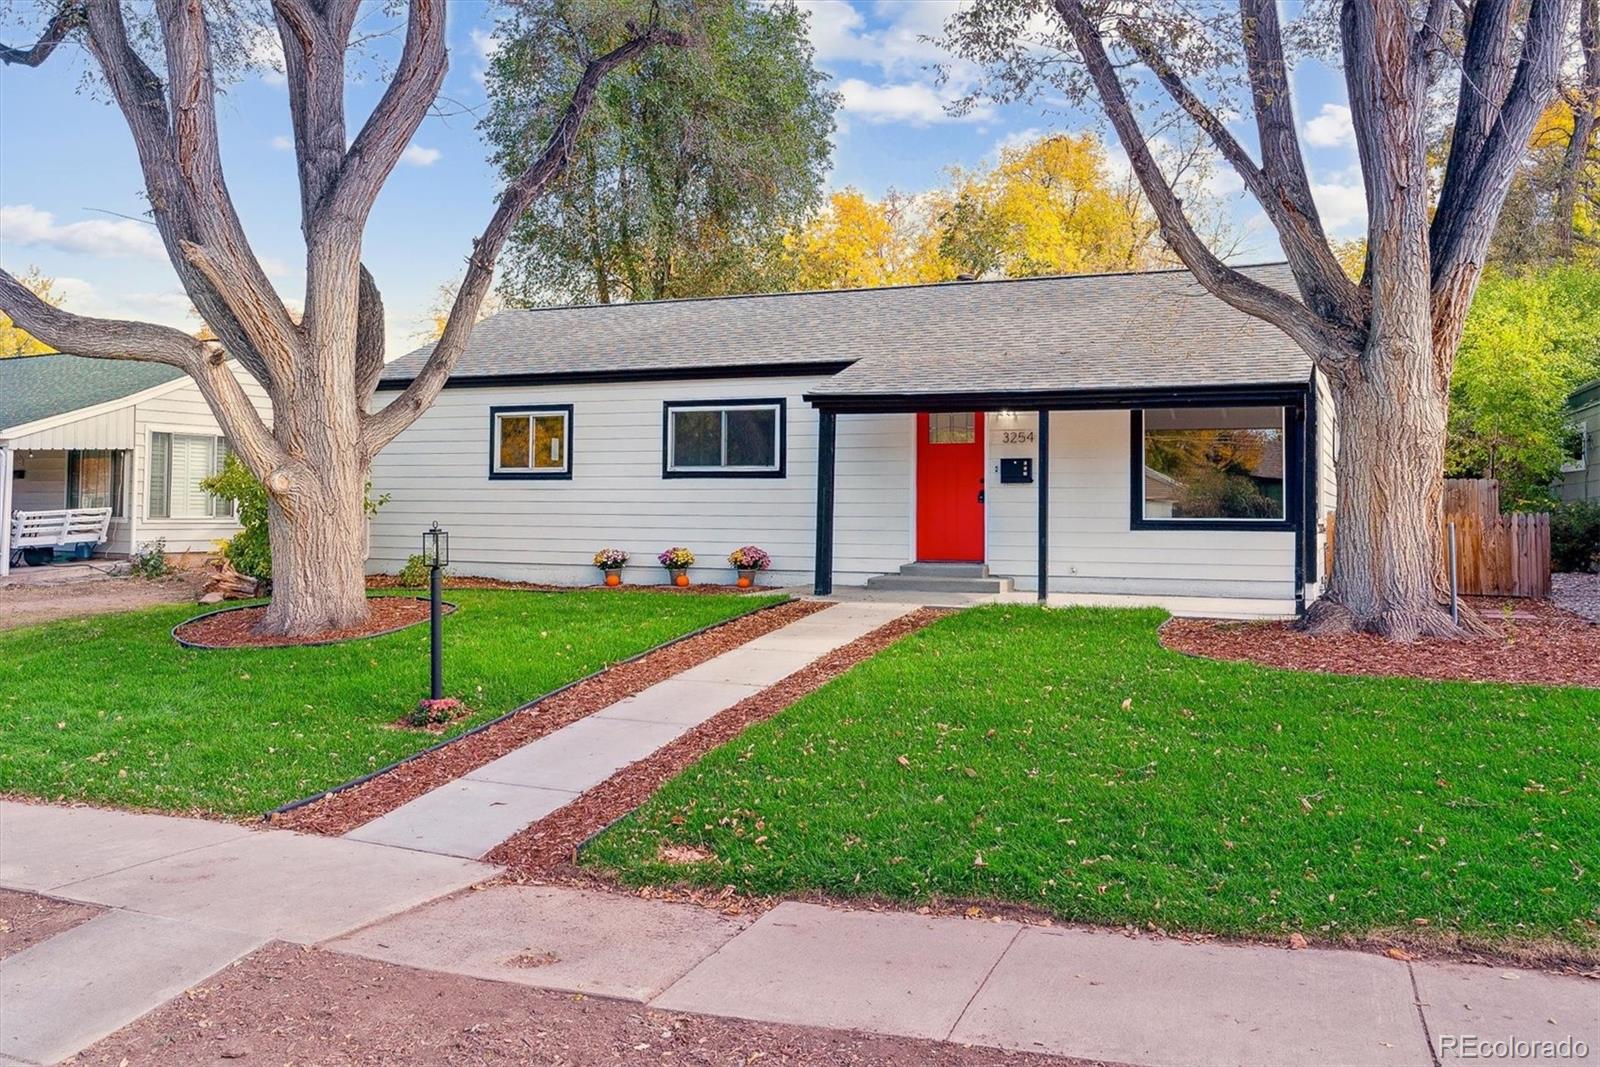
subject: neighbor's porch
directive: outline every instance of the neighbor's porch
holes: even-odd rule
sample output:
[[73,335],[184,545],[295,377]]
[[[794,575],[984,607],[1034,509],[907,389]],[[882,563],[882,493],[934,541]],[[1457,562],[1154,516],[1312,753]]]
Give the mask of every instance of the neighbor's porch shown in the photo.
[[983,394],[852,397],[807,396],[819,411],[814,589],[831,595],[835,584],[835,532],[861,502],[838,492],[842,419],[851,442],[850,420],[895,413],[913,415],[911,535],[903,572],[869,579],[863,595],[966,595],[1063,603],[1156,604],[1178,613],[1255,616],[1296,614],[1319,590],[1317,546],[1323,491],[1315,388],[1308,382],[1280,386],[1132,391],[1119,394]]
[[7,573],[13,552],[9,540],[13,516],[20,512],[46,512],[67,509],[111,508],[111,519],[103,541],[93,548],[96,555],[126,555],[132,551],[132,450],[111,448],[29,448],[0,443],[0,512],[5,530],[0,540],[0,575]]

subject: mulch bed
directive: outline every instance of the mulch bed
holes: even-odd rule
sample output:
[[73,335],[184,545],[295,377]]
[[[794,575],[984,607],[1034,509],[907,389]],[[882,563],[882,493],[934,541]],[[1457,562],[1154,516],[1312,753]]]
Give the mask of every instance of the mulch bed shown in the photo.
[[[588,588],[629,590],[645,589],[658,592],[675,592],[687,594],[771,594],[781,591],[778,587],[767,586],[739,587],[735,584],[693,583],[686,587],[678,587],[665,580],[659,583],[637,582],[625,582],[619,587],[608,587],[598,580],[591,586],[577,586],[515,581],[476,576],[460,576],[451,574],[443,579],[442,586],[446,589],[506,590],[565,593]],[[397,575],[369,575],[367,579],[367,588],[377,590],[412,588],[403,584]]]
[[12,890],[0,890],[0,959],[3,959],[87,921],[100,913],[102,909],[90,905],[65,901]]
[[[254,632],[269,608],[264,605],[221,610],[189,620],[174,629],[176,639],[196,645],[216,648],[267,647],[283,647],[326,644],[377,636],[427,621],[430,607],[428,602],[411,597],[388,596],[369,598],[369,616],[361,626],[304,636],[262,635]],[[447,605],[446,613],[455,610]]]
[[270,818],[274,825],[307,832],[339,835],[380,816],[438,786],[462,776],[534,740],[731,649],[830,605],[815,601],[792,601],[750,614],[615,667],[534,704],[478,732],[402,764],[362,784]]
[[907,634],[920,629],[949,612],[924,607],[899,618],[834,651],[697,726],[641,761],[635,762],[565,806],[502,843],[485,857],[486,862],[503,866],[510,881],[550,881],[553,874],[590,882],[590,876],[575,867],[577,849],[593,835],[642,804],[669,779],[710,751],[737,736],[749,726],[774,715]]
[[1169,620],[1159,632],[1163,645],[1175,651],[1216,659],[1250,662],[1272,667],[1339,674],[1594,687],[1600,687],[1600,627],[1547,601],[1473,598],[1472,604],[1496,635],[1463,640],[1424,639],[1400,644],[1365,634],[1309,635],[1288,622],[1239,622],[1182,618]]
[[658,1011],[636,1003],[528,988],[490,980],[432,972],[275,941],[80,1053],[71,1063],[110,1067],[121,1065],[308,1064],[377,1067],[394,1064],[488,1067],[601,1065],[719,1067],[976,1067],[994,1065],[1069,1067],[1082,1061],[926,1040]]

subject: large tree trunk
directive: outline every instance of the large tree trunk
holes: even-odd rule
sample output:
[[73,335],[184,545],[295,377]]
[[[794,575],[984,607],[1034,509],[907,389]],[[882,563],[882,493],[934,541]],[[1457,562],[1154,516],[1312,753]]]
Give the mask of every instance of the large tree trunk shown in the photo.
[[347,454],[336,459],[320,459],[307,477],[296,478],[288,492],[269,492],[269,534],[272,556],[272,600],[259,631],[269,635],[309,635],[359,626],[369,615],[364,576],[367,464]]
[[1337,480],[1339,504],[1334,532],[1334,562],[1326,593],[1308,612],[1307,627],[1317,633],[1351,628],[1399,640],[1460,634],[1448,611],[1441,535],[1443,475],[1448,397],[1436,378],[1428,352],[1397,351],[1379,342],[1365,353],[1361,372],[1346,384],[1333,383],[1338,431]]

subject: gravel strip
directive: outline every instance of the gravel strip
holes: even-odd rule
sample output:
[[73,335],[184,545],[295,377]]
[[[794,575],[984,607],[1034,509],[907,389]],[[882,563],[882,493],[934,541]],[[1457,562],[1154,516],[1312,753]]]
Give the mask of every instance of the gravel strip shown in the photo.
[[507,867],[506,877],[514,881],[547,880],[554,874],[579,875],[574,866],[577,848],[592,835],[645,802],[662,784],[710,751],[732,739],[753,723],[764,721],[902,637],[921,628],[949,612],[924,607],[903,616],[826,655],[757,694],[721,712],[640,761],[633,763],[564,807],[500,844],[484,858],[486,862]]
[[1557,573],[1552,575],[1552,600],[1561,608],[1600,623],[1600,574],[1588,573]]
[[1475,599],[1473,605],[1497,636],[1462,640],[1426,639],[1401,644],[1366,634],[1309,635],[1287,622],[1236,622],[1183,618],[1170,619],[1160,630],[1161,641],[1168,649],[1202,657],[1251,662],[1272,667],[1340,674],[1573,686],[1600,687],[1600,627],[1547,601]]
[[617,666],[532,705],[483,730],[400,765],[364,783],[272,818],[273,825],[305,832],[340,835],[390,811],[440,785],[460,777],[528,743],[674,675],[830,605],[815,601],[793,601],[743,616],[705,632]]
[[3,959],[87,921],[100,913],[102,909],[89,905],[54,899],[18,891],[0,890],[0,959]]
[[69,1062],[82,1065],[137,1067],[141,1065],[292,1064],[376,1067],[399,1064],[459,1067],[589,1067],[593,1065],[719,1067],[821,1067],[1071,1067],[1080,1061],[922,1040],[664,1012],[627,1002],[539,990],[476,978],[431,972],[275,942],[91,1047]]

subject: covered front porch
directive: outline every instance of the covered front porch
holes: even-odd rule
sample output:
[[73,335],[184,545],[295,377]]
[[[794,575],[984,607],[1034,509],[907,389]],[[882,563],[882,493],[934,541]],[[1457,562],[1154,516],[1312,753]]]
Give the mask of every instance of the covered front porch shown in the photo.
[[1217,387],[1103,390],[813,393],[806,397],[819,413],[814,589],[824,596],[835,590],[835,532],[863,502],[840,494],[841,438],[854,448],[851,421],[901,415],[916,438],[908,454],[912,500],[907,565],[846,595],[951,594],[1055,603],[1152,604],[1178,613],[1253,617],[1296,614],[1319,592],[1319,526],[1333,499],[1321,469],[1325,458],[1315,384],[1310,380]]
[[24,438],[22,444],[0,441],[0,527],[0,577],[9,573],[14,563],[44,567],[57,557],[124,556],[132,552],[131,485],[133,462],[132,448],[29,448]]

